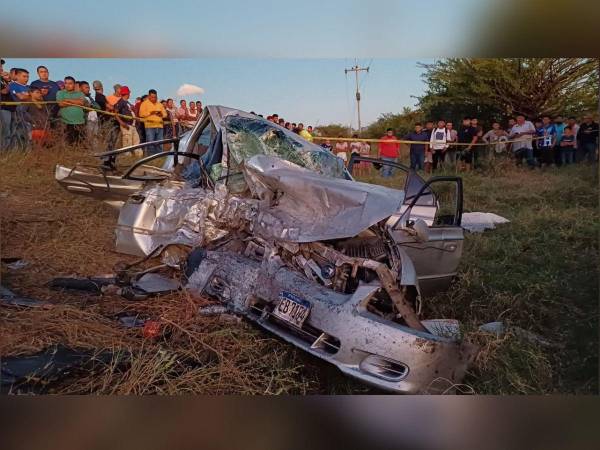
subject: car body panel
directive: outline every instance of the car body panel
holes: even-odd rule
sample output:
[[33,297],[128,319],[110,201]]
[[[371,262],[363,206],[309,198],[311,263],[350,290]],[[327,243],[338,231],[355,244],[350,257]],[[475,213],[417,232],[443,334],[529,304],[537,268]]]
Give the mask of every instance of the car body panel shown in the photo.
[[427,242],[419,242],[412,236],[400,231],[392,231],[391,233],[396,241],[410,257],[417,270],[421,291],[424,296],[429,296],[448,288],[453,279],[456,275],[462,254],[464,237],[462,227],[429,227],[429,238]]
[[68,168],[57,164],[55,171],[55,178],[61,186],[69,192],[90,197],[104,201],[118,208],[127,200],[129,196],[138,192],[144,187],[144,183],[139,181],[125,180],[118,176],[106,174],[99,169],[87,167],[80,167]]

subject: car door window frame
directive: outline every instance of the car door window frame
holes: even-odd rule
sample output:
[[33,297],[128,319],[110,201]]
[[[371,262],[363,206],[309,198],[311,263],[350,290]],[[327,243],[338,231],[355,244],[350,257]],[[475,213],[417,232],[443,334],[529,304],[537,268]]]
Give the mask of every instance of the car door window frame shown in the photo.
[[[405,210],[396,221],[392,227],[393,231],[403,227],[401,225],[403,221],[405,226],[409,225],[410,218],[412,209],[417,203],[421,196],[433,194],[435,196],[433,189],[431,189],[431,185],[441,182],[454,182],[456,186],[456,204],[453,223],[441,225],[442,226],[451,226],[460,227],[463,210],[463,189],[462,178],[457,176],[438,176],[428,179],[414,196],[411,196],[412,199]],[[436,227],[435,223],[432,227]]]
[[[437,182],[456,182],[456,206],[453,224],[443,226],[460,226],[463,209],[463,191],[462,178],[455,176],[435,176],[426,181],[422,178],[412,169],[400,163],[352,154],[348,166],[348,172],[352,174],[353,165],[358,162],[369,162],[373,164],[388,165],[406,172],[407,176],[403,188],[405,195],[403,204],[409,204],[405,210],[391,228],[396,230],[406,215],[406,225],[410,219],[410,213],[414,206],[433,206],[437,205],[438,199],[431,185]],[[422,183],[421,187],[414,193],[408,191],[411,185],[411,181],[416,179]],[[432,199],[418,203],[428,196]],[[410,204],[406,202],[410,200]]]
[[[418,173],[409,167],[397,162],[382,160],[382,159],[360,156],[354,153],[353,153],[350,158],[347,169],[350,174],[352,174],[354,164],[358,162],[369,162],[373,164],[386,165],[399,169],[406,173],[406,178],[402,190],[404,191],[405,197],[403,203],[407,205],[407,201],[412,199],[417,194],[412,194],[409,190],[413,180],[417,180],[422,186],[426,183],[424,179],[417,174]],[[430,190],[423,193],[432,196],[431,201],[422,203],[422,206],[431,206],[431,204],[435,204],[437,200],[434,193]]]

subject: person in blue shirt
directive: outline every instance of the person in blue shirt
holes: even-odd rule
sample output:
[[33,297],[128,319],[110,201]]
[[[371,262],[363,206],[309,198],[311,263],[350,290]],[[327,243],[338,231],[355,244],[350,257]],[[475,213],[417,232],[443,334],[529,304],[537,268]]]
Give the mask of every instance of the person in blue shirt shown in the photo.
[[414,131],[403,137],[404,140],[423,142],[424,143],[410,143],[410,168],[414,170],[424,170],[424,162],[426,146],[429,142],[430,138],[430,133],[423,131],[422,123],[416,123],[415,126]]
[[[49,79],[49,71],[46,66],[41,65],[37,67],[37,72],[39,79],[32,82],[30,87],[41,89],[44,95],[43,98],[44,101],[56,101],[56,96],[60,89],[59,85],[56,82]],[[57,116],[59,109],[58,105],[54,104],[50,104],[49,106],[53,117]]]
[[14,81],[11,81],[8,86],[11,100],[17,102],[22,101],[26,101],[30,100],[29,87],[27,84],[29,79],[29,72],[24,69],[18,68],[14,70],[15,77]]
[[[14,146],[25,148],[28,142],[28,126],[24,116],[27,105],[17,105],[13,111],[11,123],[11,135],[9,147]],[[31,100],[28,83],[29,77],[29,73],[26,69],[14,68],[14,80],[8,84],[8,88],[11,102],[25,102]]]
[[574,162],[575,149],[576,143],[576,139],[571,127],[565,126],[559,144],[561,151],[561,161],[563,165],[570,164]]
[[32,82],[30,87],[37,88],[47,90],[47,94],[44,95],[44,101],[55,101],[57,92],[60,90],[57,83],[49,79],[49,73],[48,69],[44,66],[37,66],[37,72],[39,79]]
[[536,135],[542,138],[537,141],[537,147],[539,150],[540,165],[550,166],[555,163],[555,148],[557,145],[557,134],[555,125],[551,123],[551,118],[547,115],[542,117],[542,126],[540,130],[536,130]]
[[535,137],[538,139],[534,139],[533,144],[533,155],[535,160],[538,165],[541,164],[541,156],[540,149],[541,139],[539,139],[543,136],[544,132],[543,121],[539,118],[535,120],[534,125],[536,132]]

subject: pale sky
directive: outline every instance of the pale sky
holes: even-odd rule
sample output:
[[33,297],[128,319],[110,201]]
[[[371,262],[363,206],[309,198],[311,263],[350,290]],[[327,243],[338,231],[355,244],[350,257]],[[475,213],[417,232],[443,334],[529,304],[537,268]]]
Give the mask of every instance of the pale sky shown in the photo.
[[[49,68],[51,80],[59,80],[70,74],[78,80],[92,81],[98,79],[104,83],[105,92],[110,92],[115,83],[129,86],[135,99],[151,88],[157,89],[160,98],[178,98],[176,92],[180,85],[187,83],[202,87],[206,93],[199,96],[184,97],[188,100],[199,99],[205,104],[220,104],[266,115],[276,113],[290,121],[316,125],[339,123],[356,125],[355,81],[353,73],[345,74],[344,69],[355,65],[355,59],[268,59],[246,58],[138,59],[55,59],[43,58],[19,59],[6,57],[6,68],[21,67],[30,70],[30,82],[37,78],[36,67],[42,63]],[[401,111],[403,107],[414,107],[417,100],[411,96],[422,95],[425,86],[420,77],[422,70],[416,63],[434,61],[429,59],[369,59],[357,60],[360,66],[370,66],[370,73],[360,72],[361,116],[363,126],[375,120],[381,113]]]

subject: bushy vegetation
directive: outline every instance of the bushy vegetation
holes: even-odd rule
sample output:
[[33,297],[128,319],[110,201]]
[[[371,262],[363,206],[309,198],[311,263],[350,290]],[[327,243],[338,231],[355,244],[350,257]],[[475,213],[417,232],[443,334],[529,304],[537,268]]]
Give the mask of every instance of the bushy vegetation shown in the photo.
[[[425,93],[419,99],[416,109],[404,108],[399,112],[385,112],[378,119],[363,129],[362,137],[380,138],[389,126],[394,129],[398,137],[413,129],[415,122],[443,119],[453,121],[456,130],[464,116],[477,117],[483,127],[491,127],[492,120],[499,120],[505,125],[508,118],[517,114],[525,114],[530,120],[543,114],[581,117],[584,113],[591,113],[598,119],[600,60],[591,58],[443,58],[431,64],[423,64],[424,71],[423,78],[426,85]],[[337,137],[337,130],[344,130],[344,125],[320,126],[321,135]],[[347,136],[347,129],[342,135]]]

